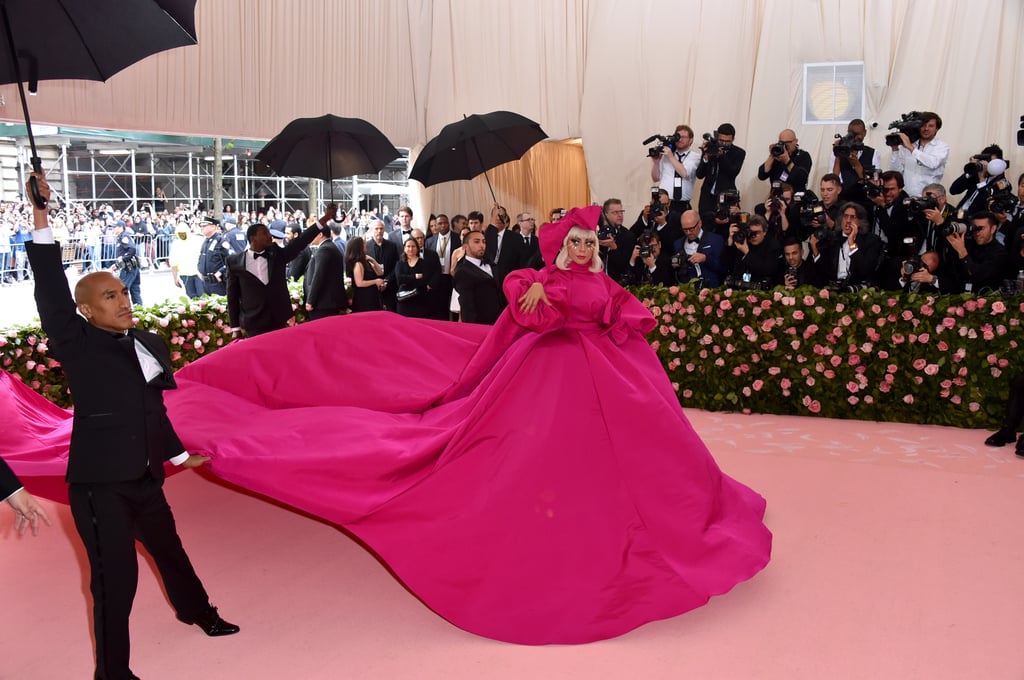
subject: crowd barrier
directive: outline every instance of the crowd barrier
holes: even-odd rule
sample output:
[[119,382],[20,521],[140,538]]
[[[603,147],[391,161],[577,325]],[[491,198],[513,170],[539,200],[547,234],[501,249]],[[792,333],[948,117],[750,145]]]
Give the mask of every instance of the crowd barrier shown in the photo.
[[[84,272],[108,269],[116,262],[117,242],[106,238],[97,243],[90,243],[77,239],[69,239],[61,243],[62,251],[62,260],[65,267],[75,267]],[[134,237],[137,253],[145,258],[143,268],[158,268],[167,266],[172,236],[160,234],[155,236],[149,235],[138,235]],[[12,253],[0,253],[0,282],[12,282],[30,279],[32,275],[24,249],[12,245]]]

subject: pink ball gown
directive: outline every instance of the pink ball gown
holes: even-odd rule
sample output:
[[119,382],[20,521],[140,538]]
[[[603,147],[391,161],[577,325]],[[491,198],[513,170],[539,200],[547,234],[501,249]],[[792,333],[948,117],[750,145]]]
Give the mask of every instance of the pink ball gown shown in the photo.
[[752,490],[723,474],[686,418],[660,362],[644,337],[656,324],[641,302],[604,275],[571,264],[569,269],[520,270],[507,276],[507,297],[514,302],[534,280],[542,282],[552,305],[524,315],[513,303],[493,328],[417,319],[376,312],[324,319],[232,344],[177,372],[178,390],[165,393],[170,416],[189,451],[211,454],[210,470],[218,476],[346,527],[370,545],[423,602],[455,625],[481,636],[523,644],[583,643],[617,636],[647,622],[670,617],[697,607],[757,573],[770,560],[771,534],[762,522],[766,501]]

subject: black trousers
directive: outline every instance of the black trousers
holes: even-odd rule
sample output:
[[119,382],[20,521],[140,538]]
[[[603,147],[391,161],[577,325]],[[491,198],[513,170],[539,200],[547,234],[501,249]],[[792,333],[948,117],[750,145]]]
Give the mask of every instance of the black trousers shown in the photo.
[[1011,381],[1008,400],[1006,418],[1004,425],[1005,429],[1016,431],[1020,428],[1022,419],[1024,419],[1024,373],[1017,376]]
[[210,608],[208,596],[194,570],[178,536],[173,516],[162,490],[162,480],[155,480],[148,474],[136,481],[88,484],[70,484],[69,489],[70,506],[76,527],[85,547],[91,567],[90,589],[92,593],[96,648],[96,677],[105,680],[120,680],[131,677],[129,666],[129,616],[138,584],[138,558],[135,545],[137,539],[153,557],[169,598],[180,620],[190,623]]

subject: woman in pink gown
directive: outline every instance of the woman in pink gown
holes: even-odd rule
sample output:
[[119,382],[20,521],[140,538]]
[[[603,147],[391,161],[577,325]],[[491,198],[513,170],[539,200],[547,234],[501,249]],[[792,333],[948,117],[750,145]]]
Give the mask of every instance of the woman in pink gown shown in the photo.
[[[770,559],[771,535],[762,522],[766,502],[757,493],[723,474],[685,417],[660,362],[644,337],[656,325],[648,309],[601,271],[594,229],[599,207],[574,211],[539,234],[546,262],[559,262],[540,271],[522,270],[509,274],[503,287],[511,304],[493,328],[400,317],[383,311],[325,319],[235,343],[177,372],[178,390],[165,393],[170,416],[189,451],[211,454],[210,468],[216,475],[344,526],[370,545],[418,597],[453,624],[482,636],[523,644],[580,643],[614,637],[645,623],[692,610],[758,572]],[[225,419],[242,425],[225,430]]]

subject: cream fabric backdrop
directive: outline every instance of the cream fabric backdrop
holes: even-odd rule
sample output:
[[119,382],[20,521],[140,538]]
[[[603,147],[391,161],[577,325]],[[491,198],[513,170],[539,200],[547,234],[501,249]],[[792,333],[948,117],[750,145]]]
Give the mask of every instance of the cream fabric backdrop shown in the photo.
[[[1021,37],[1024,33],[1024,3],[1019,0],[452,0],[198,0],[199,45],[154,56],[105,83],[45,82],[30,104],[35,122],[107,128],[268,139],[294,118],[329,112],[373,121],[396,144],[416,151],[445,124],[468,114],[507,108],[537,120],[554,141],[582,137],[582,144],[541,144],[521,163],[491,173],[497,195],[513,214],[526,208],[543,217],[551,207],[583,204],[618,195],[634,213],[648,194],[650,164],[639,141],[687,121],[699,135],[728,120],[738,127],[737,143],[749,151],[740,181],[748,206],[765,192],[755,172],[780,129],[791,126],[814,159],[812,184],[830,167],[833,126],[801,126],[802,63],[828,61],[865,61],[867,82],[866,120],[882,123],[867,141],[879,148],[886,124],[908,109],[934,109],[945,119],[940,137],[953,146],[945,181],[948,186],[968,156],[994,140],[1007,150],[1014,180],[1024,165],[1024,155],[1013,143],[1019,115],[1024,114]],[[413,192],[416,212],[486,210],[491,200],[483,178]],[[0,119],[19,120],[16,88],[4,86]]]

